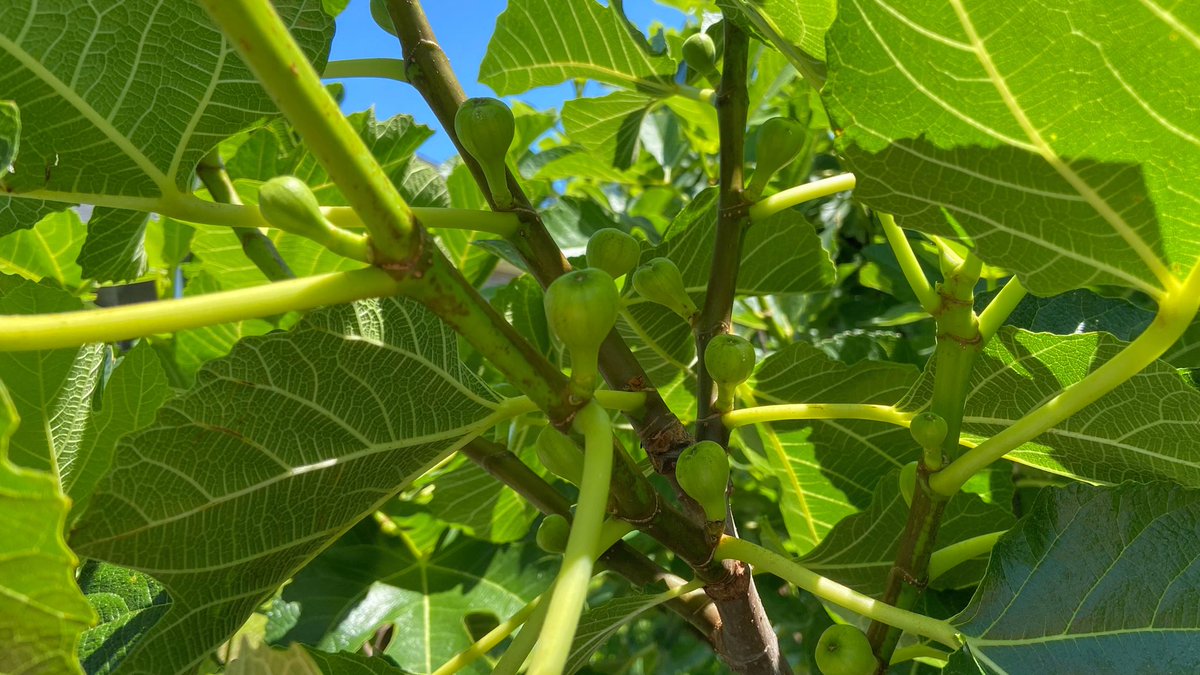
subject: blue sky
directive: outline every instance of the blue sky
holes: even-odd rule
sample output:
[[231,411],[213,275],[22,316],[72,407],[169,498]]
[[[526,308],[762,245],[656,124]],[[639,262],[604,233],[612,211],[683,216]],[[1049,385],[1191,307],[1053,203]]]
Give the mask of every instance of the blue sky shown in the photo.
[[[423,5],[440,44],[447,54],[468,96],[492,96],[494,92],[477,82],[478,73],[497,17],[507,5],[507,0],[424,0]],[[435,161],[442,161],[455,154],[452,144],[446,139],[434,117],[418,93],[408,85],[388,80],[356,79],[343,81],[347,92],[343,107],[346,112],[362,111],[374,103],[378,118],[384,119],[404,112],[438,132],[422,147],[421,154]],[[374,23],[369,12],[369,0],[351,0],[347,9],[339,18],[331,55],[332,59],[383,57],[401,57],[398,42]],[[684,16],[677,11],[657,4],[650,0],[626,0],[625,9],[630,19],[644,30],[654,21],[673,26],[683,25]],[[539,109],[561,108],[562,102],[571,95],[570,84],[543,88],[515,97]]]

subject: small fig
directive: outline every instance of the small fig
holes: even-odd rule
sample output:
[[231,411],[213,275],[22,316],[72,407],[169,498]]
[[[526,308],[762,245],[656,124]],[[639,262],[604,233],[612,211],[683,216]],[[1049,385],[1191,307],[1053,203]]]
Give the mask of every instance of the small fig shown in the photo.
[[916,460],[904,465],[899,474],[899,486],[902,497],[907,505],[911,506],[914,493],[915,493],[918,464]]
[[543,519],[536,533],[535,538],[537,546],[547,553],[561,554],[565,551],[570,531],[570,525],[564,516],[557,514],[550,514]]
[[764,122],[759,129],[756,147],[756,164],[755,171],[746,192],[749,199],[754,200],[759,198],[773,175],[796,159],[806,140],[806,128],[797,121],[782,117],[775,117]]
[[506,155],[515,135],[515,121],[511,110],[502,102],[493,98],[481,97],[468,99],[461,104],[455,116],[455,130],[464,149],[476,160],[485,176],[489,190],[497,207],[504,209],[512,206],[513,198],[507,182]]
[[603,228],[594,233],[588,240],[586,255],[588,267],[602,269],[615,279],[628,273],[637,265],[641,251],[640,246],[633,236],[614,228]]
[[823,675],[869,675],[876,670],[876,661],[867,636],[855,626],[844,624],[837,624],[830,627],[823,632],[817,644],[815,658],[818,668]]
[[589,268],[566,273],[552,282],[545,292],[544,305],[550,328],[570,353],[572,370],[571,387],[573,394],[583,398],[590,397],[598,381],[598,353],[601,344],[615,324],[620,308],[620,300],[613,278],[604,270]]
[[267,181],[260,187],[258,208],[264,219],[275,228],[314,240],[335,253],[356,260],[365,261],[369,259],[367,238],[363,235],[340,228],[325,218],[315,195],[305,182],[295,176],[278,176]]
[[931,412],[923,412],[913,417],[910,423],[910,432],[915,441],[924,449],[939,450],[942,446],[948,433],[948,426],[945,420],[938,414]]
[[582,474],[583,454],[571,440],[552,427],[546,426],[539,434],[535,442],[535,449],[539,460],[545,468],[555,475],[576,485],[580,485]]
[[719,86],[720,74],[716,66],[717,56],[715,43],[707,33],[699,32],[687,38],[682,45],[682,56],[684,61],[690,69],[703,76],[714,88]]
[[690,322],[698,312],[696,305],[686,292],[681,273],[674,262],[664,257],[657,257],[640,267],[633,273],[633,285],[638,294],[648,300],[665,306],[685,320]]
[[733,408],[735,389],[749,377],[753,369],[756,357],[754,349],[750,342],[744,338],[733,334],[722,334],[712,338],[705,349],[704,360],[706,370],[717,386],[716,411],[727,412]]
[[680,455],[675,468],[676,480],[684,492],[702,507],[709,521],[724,521],[726,517],[726,493],[730,472],[728,457],[723,447],[712,441],[701,441],[684,450]]

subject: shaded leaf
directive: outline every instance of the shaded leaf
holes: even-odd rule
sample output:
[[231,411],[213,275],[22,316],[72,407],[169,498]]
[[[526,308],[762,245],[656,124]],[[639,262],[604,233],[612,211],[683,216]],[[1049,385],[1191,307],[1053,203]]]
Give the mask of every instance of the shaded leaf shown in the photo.
[[80,640],[78,654],[84,671],[90,675],[111,672],[139,637],[157,622],[169,607],[170,600],[162,585],[146,574],[97,561],[87,561],[80,570],[78,584],[99,619],[99,624],[84,632]]
[[33,281],[52,280],[60,287],[74,294],[80,293],[85,287],[82,271],[76,260],[86,238],[86,228],[75,211],[68,209],[45,217],[30,229],[17,231],[0,238],[0,272],[24,277]]
[[1200,596],[1200,540],[1196,535],[1196,523],[1200,521],[1200,491],[1163,483],[1127,484],[1101,489],[1078,484],[1042,492],[1025,518],[996,544],[987,574],[968,606],[953,622],[966,637],[967,649],[953,658],[947,672],[1015,673],[1020,672],[1108,672],[1185,673],[1200,670],[1200,621],[1197,617],[1195,598]]
[[1200,6],[1187,2],[1167,10],[1150,3],[1081,2],[1054,6],[1033,0],[1002,3],[904,3],[899,6],[865,0],[842,3],[828,38],[829,79],[823,93],[851,167],[861,177],[854,195],[868,204],[896,215],[903,226],[970,241],[986,262],[1015,270],[1030,291],[1045,296],[1088,285],[1107,284],[1153,291],[1165,283],[1158,277],[1182,272],[1193,264],[1200,249],[1195,223],[1200,220],[1200,191],[1176,178],[1200,171],[1200,145],[1193,134],[1195,115],[1181,92],[1196,78],[1195,41],[1179,38],[1180,33],[1194,34],[1200,24]]

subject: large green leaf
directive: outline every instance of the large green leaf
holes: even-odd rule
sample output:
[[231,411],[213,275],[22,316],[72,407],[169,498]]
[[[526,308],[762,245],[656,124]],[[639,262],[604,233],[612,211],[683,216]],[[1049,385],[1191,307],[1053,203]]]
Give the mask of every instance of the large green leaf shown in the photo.
[[628,169],[637,158],[642,122],[655,99],[639,93],[623,91],[618,91],[599,98],[581,98],[568,101],[564,104],[562,118],[564,128],[571,141],[580,144],[595,157],[618,169]]
[[745,21],[797,65],[811,64],[813,60],[823,60],[825,56],[824,36],[836,14],[836,0],[717,0],[718,4],[741,13]]
[[11,233],[0,238],[0,272],[24,277],[33,281],[51,279],[61,287],[73,293],[78,293],[85,289],[82,270],[76,261],[86,236],[86,228],[74,210],[66,210],[46,216],[32,228]]
[[644,38],[628,22],[621,11],[619,2],[612,2],[606,7],[592,0],[512,0],[499,18],[480,69],[479,80],[501,95],[517,94],[536,87],[556,84],[572,79],[589,79],[658,96],[670,95],[676,90],[672,80],[676,70],[676,63],[666,56],[652,54]]
[[[883,595],[900,544],[899,533],[904,531],[909,509],[901,495],[899,485],[899,470],[894,469],[882,478],[876,486],[874,497],[868,509],[841,520],[815,548],[799,560],[808,568],[863,593],[877,598]],[[1008,529],[1016,522],[1009,507],[986,501],[977,494],[964,493],[954,497],[947,506],[938,532],[936,548],[941,548],[969,538]],[[965,575],[960,572],[955,579],[977,582],[984,572],[986,557],[966,563],[970,568]]]
[[3,516],[4,536],[0,538],[0,673],[80,673],[74,646],[81,632],[93,621],[94,616],[73,580],[76,558],[67,547],[62,535],[69,503],[52,474],[20,468],[8,460],[9,443],[20,420],[2,380],[0,383],[0,512]]
[[79,553],[151,574],[168,588],[173,605],[167,614],[131,651],[122,667],[154,673],[184,673],[237,629],[253,609],[327,544],[485,426],[498,400],[457,358],[457,338],[433,314],[409,300],[391,299],[329,309],[311,314],[297,330],[243,340],[227,357],[202,369],[193,388],[161,409],[155,424],[121,440],[112,465],[70,539]]
[[[919,451],[906,429],[877,423],[853,420],[768,423],[738,430],[737,435],[754,434],[781,486],[780,508],[793,545],[802,553],[816,546],[839,521],[871,503],[877,484],[888,472],[917,457]],[[769,356],[761,363],[748,383],[756,404],[805,403],[842,403],[893,404],[903,396],[918,378],[916,368],[887,362],[862,361],[848,366],[834,360],[819,349],[805,343],[795,343]]]
[[[16,100],[24,116],[21,153],[5,185],[14,193],[1,199],[0,234],[32,226],[44,210],[41,199],[63,204],[89,203],[141,212],[156,210],[164,200],[190,194],[195,163],[222,139],[278,112],[198,2],[171,3],[170,9],[155,0],[134,0],[112,7],[17,0],[0,6],[0,71],[6,74],[5,96]],[[135,277],[142,269],[141,239],[144,215],[101,211],[80,260],[88,274],[105,280]],[[333,21],[317,0],[278,0],[274,3],[306,54],[322,69],[333,32]]]
[[1150,291],[1163,287],[1161,276],[1181,273],[1193,264],[1200,249],[1200,187],[1179,178],[1200,173],[1200,143],[1196,136],[1196,115],[1186,92],[1200,74],[1195,35],[1200,29],[1200,4],[1091,0],[1069,2],[957,0],[949,2],[850,0],[839,4],[838,17],[828,35],[829,81],[822,92],[841,135],[843,152],[860,179],[854,196],[898,216],[902,225],[938,235],[969,239],[987,262],[1015,270],[1030,290],[1045,296],[1088,285],[1115,284]]
[[1080,485],[1043,491],[1023,520],[995,546],[988,572],[968,607],[953,621],[966,638],[967,648],[953,657],[948,673],[1191,673],[1200,671],[1200,621],[1195,608],[1200,592],[1200,539],[1196,535],[1196,523],[1200,521],[1200,491],[1162,483],[1128,484],[1102,489]]
[[[0,352],[0,380],[6,383],[23,422],[13,436],[8,458],[20,466],[51,471],[60,480],[72,470],[91,411],[91,400],[104,358],[104,348],[100,345],[88,345],[78,348],[25,352]],[[82,302],[67,292],[45,283],[37,284],[18,277],[0,276],[0,314],[37,314],[81,310]]]
[[[395,630],[385,653],[407,671],[428,674],[475,641],[465,624],[469,615],[489,615],[497,621],[504,621],[544,590],[552,580],[557,562],[529,544],[498,547],[462,536],[438,544],[433,550],[418,550],[407,538],[385,535],[371,522],[363,522],[307,567],[285,588],[278,602],[294,607],[297,615],[281,641],[298,641],[326,651],[356,651],[381,628],[391,625]],[[490,671],[483,662],[476,662],[462,672],[485,673]]]
[[[1009,458],[1055,473],[1094,482],[1171,480],[1188,486],[1200,486],[1200,454],[1193,440],[1200,432],[1200,392],[1183,379],[1176,369],[1157,361],[1083,410],[1009,453]],[[973,368],[963,421],[964,438],[976,442],[1000,432],[1066,387],[1077,382],[1114,356],[1125,344],[1103,332],[1061,336],[1004,328],[989,342]],[[900,407],[915,411],[921,409],[931,397],[934,374],[930,368]]]
[[75,503],[75,511],[78,513],[110,465],[118,440],[125,435],[147,426],[154,420],[155,413],[171,394],[160,360],[149,343],[142,342],[123,357],[118,365],[103,385],[98,409],[92,413],[82,437],[79,449],[69,470],[64,465],[62,480],[64,489]]

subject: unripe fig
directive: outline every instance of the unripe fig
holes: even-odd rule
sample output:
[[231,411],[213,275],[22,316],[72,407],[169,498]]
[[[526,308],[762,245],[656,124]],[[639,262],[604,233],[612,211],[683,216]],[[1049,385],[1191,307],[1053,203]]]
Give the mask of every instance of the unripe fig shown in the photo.
[[733,334],[722,334],[712,338],[705,349],[704,360],[706,370],[711,378],[717,385],[717,393],[716,410],[723,413],[733,409],[735,389],[749,377],[753,369],[756,357],[754,349],[750,342],[744,338]]
[[536,532],[535,539],[537,546],[548,553],[561,554],[566,548],[570,530],[570,525],[564,516],[557,514],[550,514],[545,517]]
[[911,506],[914,493],[915,493],[918,462],[913,461],[904,465],[899,474],[899,485],[902,497],[907,505]]
[[728,457],[723,447],[712,441],[701,441],[682,451],[675,468],[676,480],[684,492],[702,507],[709,521],[724,521],[726,517],[726,492],[730,473]]
[[464,149],[476,160],[484,174],[494,201],[499,208],[510,208],[514,199],[508,187],[505,160],[507,152],[513,141],[515,133],[515,121],[511,111],[504,103],[494,98],[481,97],[468,99],[461,104],[455,116],[455,130]]
[[628,273],[637,265],[641,251],[640,246],[633,236],[614,228],[603,228],[594,233],[588,240],[586,255],[588,267],[601,269],[611,275],[614,279]]
[[657,257],[640,267],[633,273],[633,285],[638,294],[650,301],[666,306],[682,318],[690,322],[699,310],[686,292],[681,273],[673,261],[664,257]]
[[545,292],[544,305],[550,328],[571,354],[571,389],[575,395],[584,398],[590,397],[596,386],[598,378],[598,352],[601,344],[615,324],[620,307],[620,300],[613,278],[604,270],[590,268],[568,272],[552,282]]
[[259,209],[264,218],[273,226],[284,231],[314,239],[321,239],[332,226],[323,215],[320,204],[315,195],[304,181],[294,176],[278,176],[266,181],[261,187],[259,194]]
[[915,441],[924,449],[940,449],[948,433],[948,426],[945,420],[938,414],[931,412],[924,412],[915,416],[910,423],[910,432]]
[[876,661],[867,636],[857,627],[839,623],[826,629],[819,639],[816,649],[815,658],[818,668],[823,675],[869,675],[876,670]]
[[717,57],[715,44],[710,36],[703,32],[699,32],[686,39],[682,46],[682,58],[689,68],[703,76],[713,87],[719,86],[720,74],[716,66]]
[[759,129],[756,147],[756,168],[749,185],[746,190],[747,198],[756,201],[765,189],[771,177],[794,160],[804,145],[806,138],[806,128],[797,121],[782,117],[776,117],[766,120]]
[[561,478],[576,485],[580,485],[582,474],[583,454],[571,440],[552,427],[546,426],[539,434],[535,442],[535,449],[540,462],[552,473]]
[[267,181],[260,187],[258,208],[264,219],[273,227],[314,240],[336,253],[357,260],[368,260],[366,236],[337,227],[324,216],[317,198],[305,182],[295,176],[278,176]]

